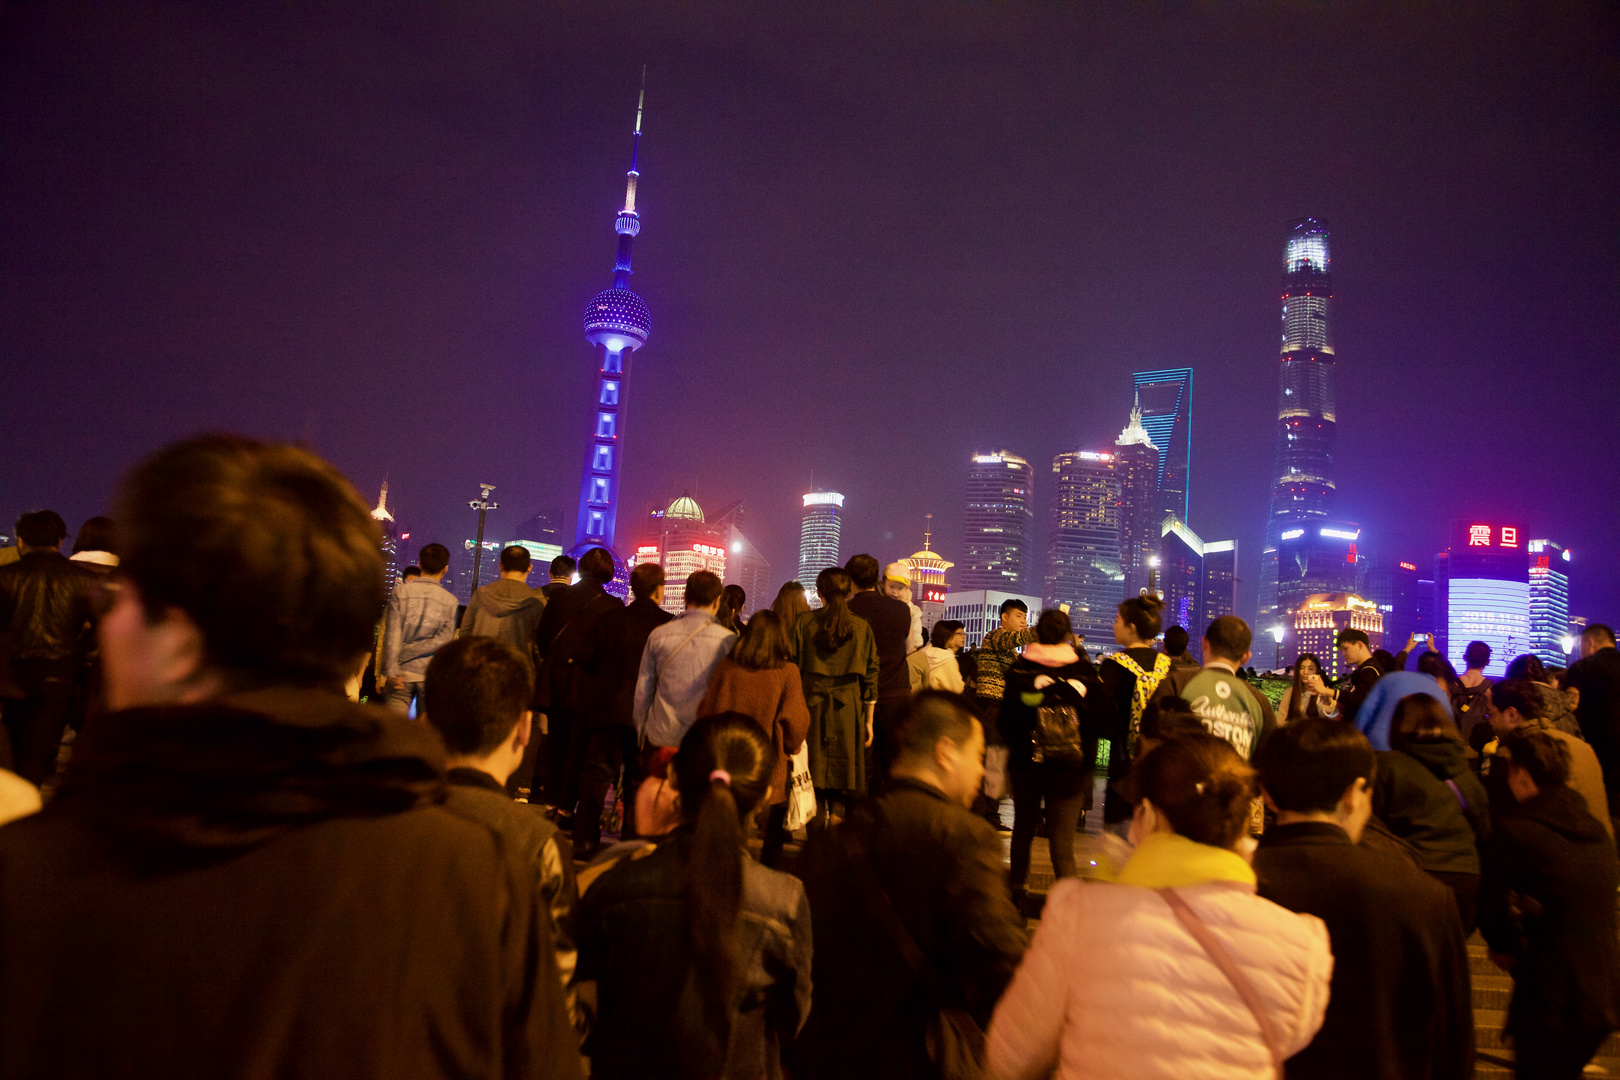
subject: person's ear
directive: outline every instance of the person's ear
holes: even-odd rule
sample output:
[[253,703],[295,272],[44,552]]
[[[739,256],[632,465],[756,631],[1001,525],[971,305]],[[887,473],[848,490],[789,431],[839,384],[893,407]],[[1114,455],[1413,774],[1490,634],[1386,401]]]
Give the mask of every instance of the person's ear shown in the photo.
[[512,749],[516,752],[520,752],[526,748],[532,738],[533,711],[525,710],[521,715],[514,729],[512,744]]
[[947,773],[953,770],[958,746],[954,739],[948,736],[941,736],[935,745],[934,754],[936,767],[943,773]]

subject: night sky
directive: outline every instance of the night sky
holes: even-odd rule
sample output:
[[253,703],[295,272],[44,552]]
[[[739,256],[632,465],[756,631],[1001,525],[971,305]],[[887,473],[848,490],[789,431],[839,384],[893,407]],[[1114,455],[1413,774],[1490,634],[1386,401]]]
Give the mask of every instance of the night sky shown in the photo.
[[1272,466],[1284,221],[1310,213],[1333,224],[1340,515],[1363,523],[1363,546],[1431,566],[1452,517],[1518,521],[1573,548],[1572,614],[1620,620],[1617,342],[1620,338],[1620,10],[1611,5],[1160,4],[1077,13],[1055,5],[366,4],[5,4],[0,56],[0,436],[0,518],[49,505],[76,525],[105,508],[120,471],[163,442],[208,428],[303,440],[334,461],[371,500],[384,476],[415,546],[472,536],[477,481],[496,483],[493,538],[544,507],[566,508],[570,538],[596,363],[579,326],[584,301],[609,283],[639,74],[648,67],[634,287],[652,308],[653,334],[633,367],[618,545],[632,548],[647,509],[687,490],[709,511],[740,497],[777,581],[795,576],[800,496],[813,483],[848,495],[844,548],[892,560],[920,547],[925,513],[935,513],[935,548],[957,556],[968,454],[1005,447],[1036,462],[1042,516],[1055,452],[1110,445],[1127,418],[1133,369],[1195,367],[1191,524],[1206,540],[1238,538],[1251,612]]

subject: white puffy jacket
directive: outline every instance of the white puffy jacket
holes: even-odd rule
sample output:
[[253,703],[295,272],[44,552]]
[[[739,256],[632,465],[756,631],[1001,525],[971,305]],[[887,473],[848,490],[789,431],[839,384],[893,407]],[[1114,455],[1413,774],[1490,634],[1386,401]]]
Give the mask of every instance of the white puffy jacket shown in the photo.
[[[1032,945],[996,1010],[988,1035],[987,1056],[991,1075],[1003,1080],[1056,1076],[1068,1080],[1272,1080],[1274,1073],[1257,1021],[1226,978],[1155,890],[1118,884],[1086,884],[1072,879],[1059,882],[1051,893]],[[1255,895],[1252,885],[1220,881],[1177,889],[1249,977],[1277,1028],[1285,1058],[1306,1046],[1323,1023],[1333,963],[1326,928],[1318,918],[1289,911]]]

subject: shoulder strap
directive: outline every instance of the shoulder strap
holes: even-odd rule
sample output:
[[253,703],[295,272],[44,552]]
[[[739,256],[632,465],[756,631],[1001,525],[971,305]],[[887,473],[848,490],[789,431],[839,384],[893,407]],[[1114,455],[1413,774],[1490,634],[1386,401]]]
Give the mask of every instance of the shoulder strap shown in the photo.
[[1113,654],[1110,658],[1137,678],[1142,678],[1146,673],[1140,665],[1124,651]]
[[1443,782],[1451,791],[1461,806],[1465,814],[1470,812],[1470,806],[1455,780],[1448,778]]
[[591,598],[580,610],[570,617],[553,637],[547,647],[548,656],[551,650],[578,618],[582,615],[599,599],[608,594],[600,593]]
[[1157,889],[1178,919],[1194,938],[1230,983],[1256,1019],[1278,1080],[1282,1080],[1284,1059],[1275,1026],[1252,983],[1243,973],[1231,955],[1204,922],[1173,888]]

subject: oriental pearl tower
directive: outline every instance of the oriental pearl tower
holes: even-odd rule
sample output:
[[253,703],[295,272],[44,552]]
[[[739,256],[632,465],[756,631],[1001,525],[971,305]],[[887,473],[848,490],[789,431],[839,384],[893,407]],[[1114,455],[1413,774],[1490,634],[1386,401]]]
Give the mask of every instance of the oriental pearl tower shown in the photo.
[[577,515],[576,542],[570,553],[576,557],[592,547],[602,546],[615,554],[617,591],[622,593],[626,584],[624,562],[614,548],[615,529],[631,354],[643,347],[650,333],[650,312],[644,301],[629,287],[633,241],[640,229],[640,219],[635,206],[645,77],[638,102],[625,201],[614,222],[618,240],[613,286],[593,296],[586,306],[583,321],[586,341],[597,347],[600,360],[599,380],[590,437],[587,443]]

